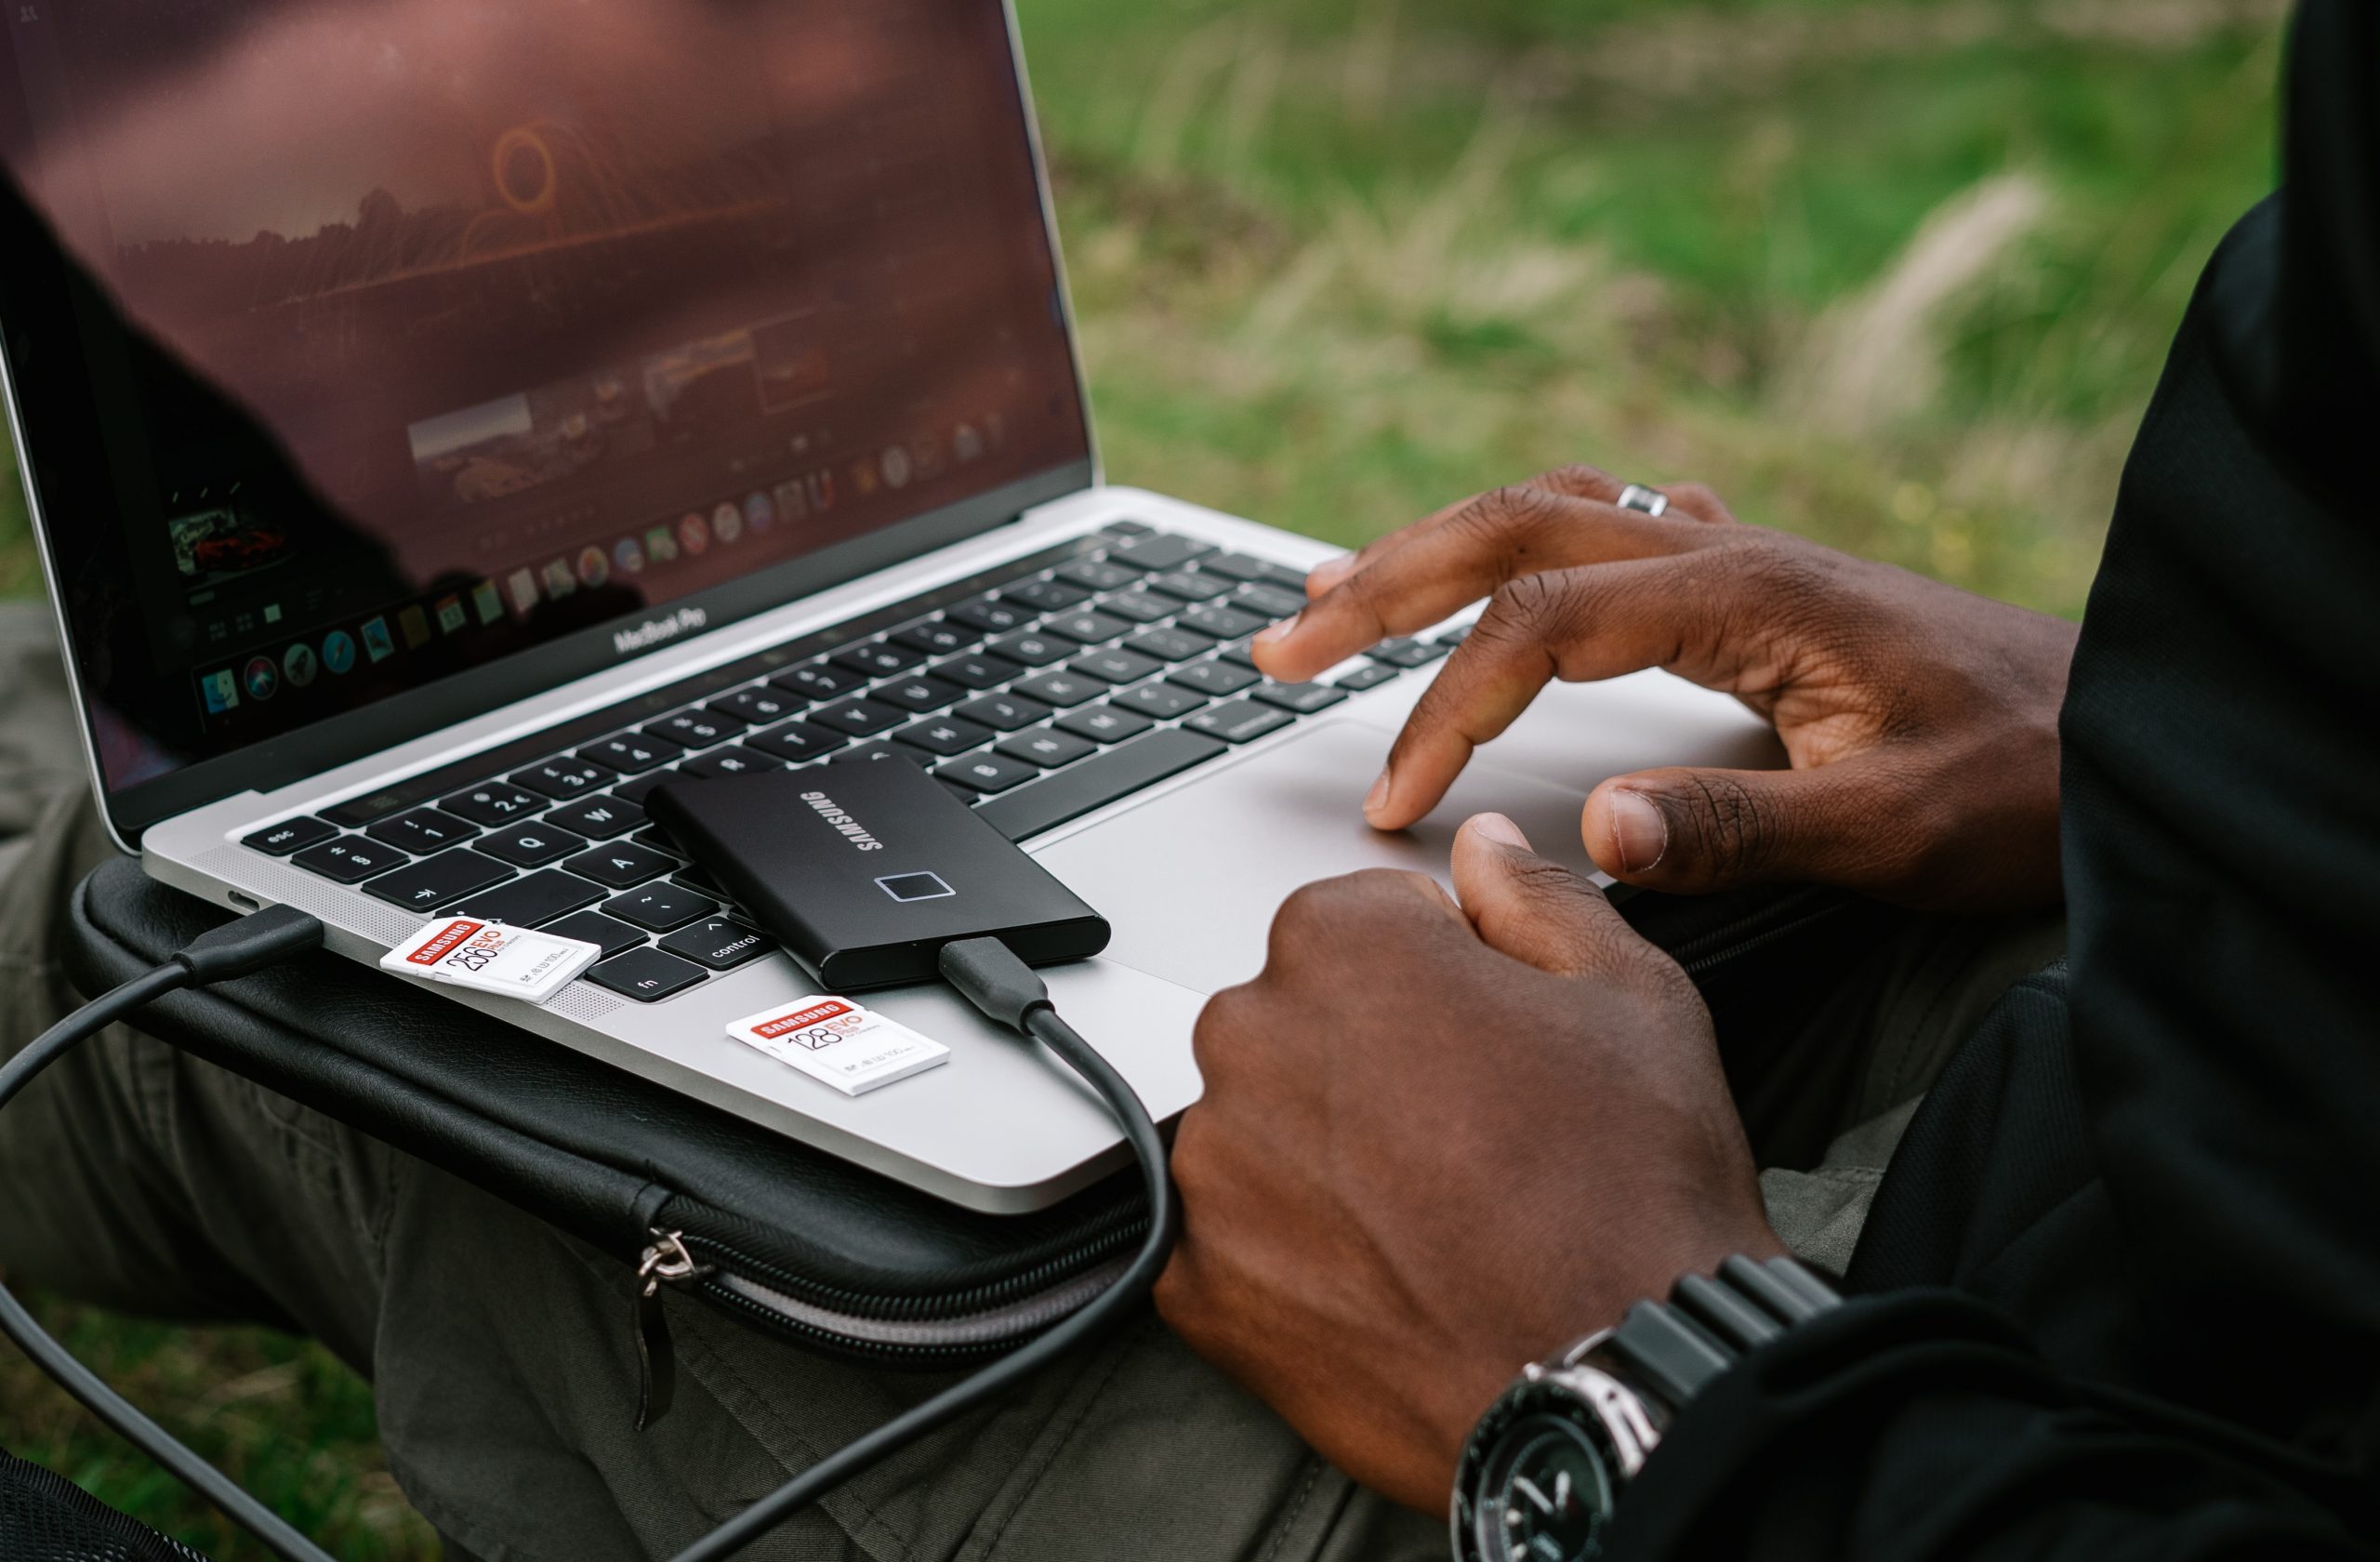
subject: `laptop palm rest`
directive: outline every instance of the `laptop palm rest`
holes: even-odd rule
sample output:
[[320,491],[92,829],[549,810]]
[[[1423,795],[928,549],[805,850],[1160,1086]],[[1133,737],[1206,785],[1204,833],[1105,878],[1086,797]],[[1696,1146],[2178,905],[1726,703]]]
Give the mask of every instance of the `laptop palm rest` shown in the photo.
[[1247,979],[1262,969],[1273,913],[1294,890],[1316,880],[1375,867],[1413,869],[1449,884],[1448,861],[1455,830],[1470,814],[1490,809],[1512,816],[1540,852],[1581,873],[1593,873],[1579,833],[1584,792],[1496,766],[1487,751],[1471,762],[1437,810],[1409,830],[1384,835],[1365,824],[1358,806],[1394,735],[1366,721],[1325,721],[1290,740],[1037,853],[1040,862],[1092,905],[1128,907],[1114,918],[1114,940],[1102,957],[1205,994]]

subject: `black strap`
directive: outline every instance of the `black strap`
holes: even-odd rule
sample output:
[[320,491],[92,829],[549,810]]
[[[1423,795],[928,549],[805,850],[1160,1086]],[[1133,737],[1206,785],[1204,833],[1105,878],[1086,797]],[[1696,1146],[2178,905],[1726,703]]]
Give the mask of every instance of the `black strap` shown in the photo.
[[1668,1302],[1645,1301],[1634,1304],[1607,1342],[1612,1353],[1674,1410],[1681,1410],[1711,1380],[1760,1345],[1842,1301],[1835,1290],[1794,1258],[1780,1256],[1760,1263],[1739,1254],[1724,1260],[1715,1277],[1690,1274],[1678,1280]]

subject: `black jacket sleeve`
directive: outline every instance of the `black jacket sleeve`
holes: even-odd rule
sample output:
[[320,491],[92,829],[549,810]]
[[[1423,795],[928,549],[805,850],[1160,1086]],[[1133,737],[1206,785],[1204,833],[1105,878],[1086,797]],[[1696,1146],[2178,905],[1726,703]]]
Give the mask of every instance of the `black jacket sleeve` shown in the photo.
[[2281,190],[2233,230],[2203,277],[2126,470],[2108,549],[2088,606],[2064,718],[2063,827],[2072,968],[2019,986],[1962,1049],[1922,1110],[1884,1183],[1850,1277],[1859,1300],[1757,1355],[1697,1399],[1621,1503],[1611,1549],[1617,1557],[2280,1557],[2380,1554],[2380,495],[2364,469],[2380,436],[2380,10],[2360,0],[2307,0],[2293,33]]

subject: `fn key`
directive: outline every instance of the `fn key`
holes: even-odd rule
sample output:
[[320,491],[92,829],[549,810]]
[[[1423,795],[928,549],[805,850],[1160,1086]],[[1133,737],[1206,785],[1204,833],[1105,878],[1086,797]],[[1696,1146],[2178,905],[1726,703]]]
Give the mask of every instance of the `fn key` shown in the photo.
[[597,963],[585,973],[587,979],[638,1001],[654,1002],[703,980],[706,972],[698,965],[652,947],[637,949]]

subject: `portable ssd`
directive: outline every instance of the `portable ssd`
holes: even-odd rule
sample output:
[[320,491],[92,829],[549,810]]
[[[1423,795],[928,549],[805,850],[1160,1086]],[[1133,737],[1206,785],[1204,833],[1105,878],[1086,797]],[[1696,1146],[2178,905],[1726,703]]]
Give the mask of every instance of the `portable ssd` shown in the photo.
[[1108,923],[1032,858],[922,770],[904,761],[885,758],[766,774],[672,781],[654,789],[644,801],[651,818],[833,992],[938,979],[938,950],[952,940],[996,935],[1029,964],[1044,964],[1090,957],[1106,946]]

